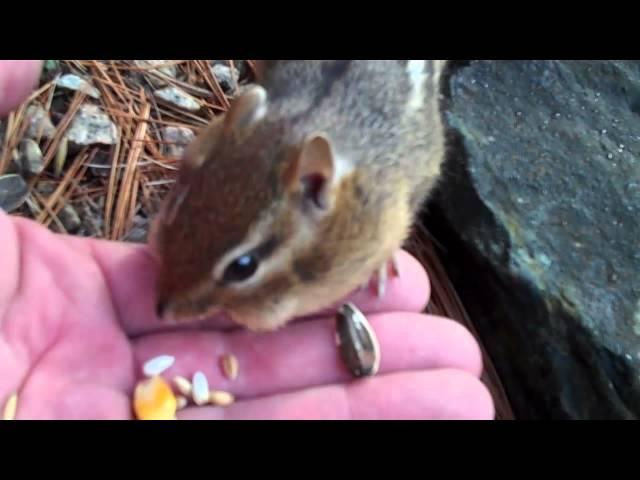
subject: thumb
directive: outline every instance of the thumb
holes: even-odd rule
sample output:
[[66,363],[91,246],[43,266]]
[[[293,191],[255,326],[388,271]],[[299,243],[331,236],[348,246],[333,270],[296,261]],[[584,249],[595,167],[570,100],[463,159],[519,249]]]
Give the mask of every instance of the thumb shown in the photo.
[[0,117],[7,115],[10,111],[16,108],[20,103],[24,101],[35,87],[37,83],[43,62],[39,60],[0,60]]

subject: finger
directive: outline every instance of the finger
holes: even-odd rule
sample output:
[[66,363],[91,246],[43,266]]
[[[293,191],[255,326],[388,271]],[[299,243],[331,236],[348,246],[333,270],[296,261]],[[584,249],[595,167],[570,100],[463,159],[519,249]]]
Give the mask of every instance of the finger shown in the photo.
[[[350,377],[341,360],[335,342],[333,321],[326,318],[299,323],[272,334],[260,335],[239,331],[226,334],[218,332],[187,332],[155,335],[138,340],[134,345],[134,352],[139,371],[144,362],[159,355],[167,354],[175,356],[174,365],[163,374],[168,380],[177,374],[189,378],[199,369],[206,375],[211,388],[229,391],[239,398],[271,395],[301,388],[349,381]],[[482,370],[482,359],[478,345],[470,333],[456,322],[443,318],[413,313],[371,314],[370,321],[377,335],[381,351],[380,374],[411,370],[450,368],[463,370],[478,377]],[[228,380],[220,369],[219,356],[232,353],[238,361],[239,372],[236,380]]]
[[[70,239],[70,241],[89,242],[95,259],[100,264],[111,291],[115,306],[125,330],[133,336],[160,330],[173,330],[177,328],[184,330],[185,326],[162,325],[155,315],[154,292],[154,284],[157,273],[157,265],[146,246],[86,239]],[[427,274],[419,262],[406,252],[402,251],[397,255],[402,275],[389,283],[387,294],[381,299],[377,299],[372,293],[365,291],[355,293],[351,298],[364,311],[368,313],[388,311],[399,311],[418,312],[424,309],[430,294],[430,286]],[[192,328],[198,328],[202,326],[222,328],[236,327],[222,315],[204,322],[193,323]]]
[[42,62],[34,60],[0,60],[0,116],[3,116],[15,108],[26,99],[35,86],[42,66]]
[[387,281],[386,292],[382,298],[377,298],[369,288],[356,291],[345,299],[337,302],[332,306],[309,316],[314,317],[329,315],[336,311],[340,305],[346,301],[352,301],[368,314],[392,311],[419,312],[424,310],[430,297],[430,284],[428,276],[420,262],[404,250],[399,250],[397,257],[400,277],[390,276]]
[[3,247],[2,260],[2,274],[0,274],[0,325],[11,300],[16,294],[19,287],[19,241],[18,232],[11,221],[10,216],[0,209],[0,243]]
[[465,372],[444,369],[431,371],[403,372],[346,384],[319,387],[307,390],[242,401],[225,408],[215,407],[190,407],[178,413],[178,419],[258,419],[275,420],[279,419],[336,420],[409,420],[413,419],[436,420],[490,420],[494,418],[494,407],[489,391],[477,378]]

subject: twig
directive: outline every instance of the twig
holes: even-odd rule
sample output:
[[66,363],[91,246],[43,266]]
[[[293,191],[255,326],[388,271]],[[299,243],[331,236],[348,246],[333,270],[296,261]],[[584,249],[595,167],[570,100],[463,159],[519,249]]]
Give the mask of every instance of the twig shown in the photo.
[[[143,105],[141,115],[144,120],[138,123],[127,161],[127,166],[125,170],[121,184],[120,193],[116,207],[116,213],[113,228],[111,232],[111,238],[115,240],[120,238],[123,233],[125,218],[127,210],[130,210],[130,204],[132,193],[132,189],[135,178],[135,171],[138,159],[142,151],[144,145],[142,141],[145,137],[148,126],[147,120],[150,114],[151,108],[149,102],[143,101]],[[141,96],[143,99],[143,94],[141,91]]]

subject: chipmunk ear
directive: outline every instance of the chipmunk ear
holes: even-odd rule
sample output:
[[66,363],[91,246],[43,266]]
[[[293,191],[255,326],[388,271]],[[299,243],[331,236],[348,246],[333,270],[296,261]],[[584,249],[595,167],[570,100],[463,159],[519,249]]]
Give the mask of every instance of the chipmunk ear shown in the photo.
[[330,208],[332,189],[335,180],[336,166],[336,159],[329,137],[322,133],[313,133],[305,138],[289,169],[287,183],[290,190],[300,192],[304,203],[320,211],[324,211]]
[[235,98],[225,115],[224,126],[224,132],[228,135],[232,134],[242,138],[251,131],[254,126],[263,119],[267,112],[267,92],[262,86],[254,85]]

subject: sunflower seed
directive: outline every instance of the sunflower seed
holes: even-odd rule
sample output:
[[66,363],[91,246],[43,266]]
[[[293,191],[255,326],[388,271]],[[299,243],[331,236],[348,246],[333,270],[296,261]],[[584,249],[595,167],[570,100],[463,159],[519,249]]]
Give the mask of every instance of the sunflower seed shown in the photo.
[[17,408],[18,397],[17,393],[13,393],[7,400],[4,410],[3,415],[3,420],[14,420],[16,416]]
[[198,371],[194,374],[192,382],[192,396],[193,400],[197,405],[201,406],[209,402],[209,387],[207,379],[203,372]]
[[171,367],[175,361],[175,357],[168,355],[160,355],[149,360],[144,364],[143,369],[143,373],[148,377],[158,376]]
[[190,397],[192,394],[192,385],[189,380],[185,378],[180,376],[173,377],[173,381],[176,387],[181,394],[186,397]]
[[214,405],[219,406],[223,406],[223,407],[231,405],[235,400],[233,395],[229,392],[216,390],[209,391],[209,402]]
[[236,357],[230,354],[226,354],[221,357],[221,361],[222,369],[225,375],[229,380],[233,380],[237,378],[239,369],[238,362]]
[[346,302],[339,310],[336,316],[336,342],[342,359],[349,372],[355,377],[373,376],[378,372],[380,361],[380,347],[374,331],[364,314],[354,305]]

